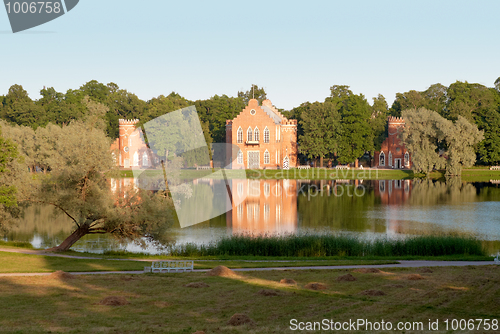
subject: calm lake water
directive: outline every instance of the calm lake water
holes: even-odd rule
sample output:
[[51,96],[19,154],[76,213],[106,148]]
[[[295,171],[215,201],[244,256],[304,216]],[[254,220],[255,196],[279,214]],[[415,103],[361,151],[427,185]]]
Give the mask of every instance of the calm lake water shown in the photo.
[[[223,236],[243,233],[258,234],[321,233],[329,232],[354,234],[368,238],[386,237],[403,238],[410,235],[454,234],[475,236],[485,241],[492,254],[500,249],[500,181],[470,183],[415,180],[379,180],[375,181],[349,180],[324,181],[296,180],[228,180],[232,193],[233,203],[223,200],[219,193],[221,181],[199,179],[191,200],[191,211],[196,212],[196,204],[200,201],[213,201],[213,207],[225,205],[228,212],[201,223],[184,228],[176,227],[171,231],[178,245],[190,242],[199,244],[211,242]],[[5,236],[4,240],[30,241],[36,248],[48,248],[58,244],[71,233],[73,226],[67,217],[56,213],[49,206],[35,206],[27,209],[24,218],[18,226]],[[133,244],[121,244],[110,236],[92,235],[84,238],[73,246],[74,250],[100,253],[106,250],[126,250],[136,252],[157,253],[154,247],[142,248]],[[113,191],[135,185],[136,179],[121,179],[112,181]]]

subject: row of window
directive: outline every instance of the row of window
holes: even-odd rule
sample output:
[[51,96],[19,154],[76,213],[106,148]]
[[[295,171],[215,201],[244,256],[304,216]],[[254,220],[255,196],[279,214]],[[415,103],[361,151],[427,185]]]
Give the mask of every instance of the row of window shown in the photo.
[[[379,166],[385,166],[385,155],[383,151],[379,153]],[[404,166],[409,166],[409,154],[407,151],[404,155]],[[393,166],[392,152],[389,152],[388,162],[388,166]],[[399,168],[402,166],[395,166]]]
[[[268,150],[266,149],[264,153],[264,164],[270,164],[270,154]],[[237,163],[239,164],[243,164],[243,153],[240,149],[237,156]],[[278,152],[276,152],[276,159],[278,162]]]
[[[249,182],[248,195],[253,196],[260,196],[260,181],[253,181]],[[276,197],[281,196],[282,191],[281,186],[277,185],[275,185],[272,190],[272,194]],[[271,186],[268,182],[264,183],[264,195],[268,198],[271,193]],[[243,197],[244,193],[244,184],[242,183],[238,183],[237,186],[237,192],[239,197]]]
[[[392,193],[393,183],[395,189],[401,189],[402,187],[403,181],[401,180],[387,180],[389,193],[390,194]],[[385,192],[386,188],[386,180],[382,180],[380,181],[379,182],[379,189],[381,193]],[[410,189],[410,181],[408,180],[404,180],[404,190],[407,194],[408,193]]]
[[[250,203],[246,204],[247,220],[254,220],[258,221],[260,214],[260,204]],[[239,204],[236,208],[237,210],[237,215],[238,221],[242,221],[244,209],[243,204]],[[264,204],[264,220],[267,221],[270,216],[270,204]],[[276,221],[279,222],[281,221],[281,205],[277,203],[276,208]]]
[[[247,141],[260,141],[260,132],[257,126],[253,131],[251,127],[250,126],[247,130]],[[237,133],[237,143],[243,143],[243,131],[241,127],[239,127]],[[270,132],[267,126],[264,130],[264,143],[269,143],[270,141]]]

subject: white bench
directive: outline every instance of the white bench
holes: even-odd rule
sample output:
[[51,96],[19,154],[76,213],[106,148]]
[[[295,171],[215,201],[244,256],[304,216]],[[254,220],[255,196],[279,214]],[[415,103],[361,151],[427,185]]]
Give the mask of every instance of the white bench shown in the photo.
[[500,170],[500,166],[492,166],[491,165],[490,170]]
[[345,165],[346,166],[342,165],[338,165],[334,168],[339,169],[345,169],[349,170],[350,168],[349,166]]
[[304,166],[301,165],[296,167],[298,168],[296,169],[310,169],[311,168],[310,165],[302,165]]
[[500,254],[497,254],[496,258],[494,260],[495,264],[500,265],[500,257],[499,259]]
[[209,166],[198,166],[197,165],[196,170],[211,170],[211,167]]
[[153,261],[151,267],[144,267],[144,272],[158,273],[174,271],[177,272],[181,270],[184,272],[187,270],[193,271],[194,267],[194,261],[183,260],[179,261]]

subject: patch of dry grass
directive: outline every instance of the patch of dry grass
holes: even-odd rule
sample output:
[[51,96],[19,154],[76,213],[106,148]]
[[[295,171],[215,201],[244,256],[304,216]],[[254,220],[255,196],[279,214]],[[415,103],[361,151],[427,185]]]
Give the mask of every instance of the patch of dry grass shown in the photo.
[[[455,319],[500,318],[500,268],[493,266],[461,267],[433,268],[433,273],[422,273],[418,268],[408,269],[392,269],[388,272],[374,273],[358,273],[348,270],[300,270],[249,272],[233,277],[211,277],[201,273],[130,275],[88,275],[69,280],[52,279],[47,277],[0,277],[0,302],[2,309],[0,320],[0,331],[27,333],[65,332],[70,333],[134,333],[145,332],[192,333],[197,331],[231,333],[280,333],[289,332],[289,322],[293,318],[303,321],[320,321],[325,318],[340,321],[362,318],[374,321],[382,319],[386,321],[427,321],[431,319]],[[107,296],[120,296],[130,303],[119,307],[98,304]],[[254,321],[236,326],[228,325],[230,318],[237,313],[246,315]],[[326,286],[325,290],[309,290],[304,287],[311,282],[317,282]],[[183,287],[190,283],[204,283],[210,286],[201,289],[190,289]],[[337,278],[348,273],[352,274],[357,281],[338,282]],[[297,285],[286,285],[278,283],[285,277],[296,280]],[[407,280],[408,275],[419,273],[425,280]],[[264,291],[276,291],[271,298]],[[384,293],[369,293],[365,291],[380,291]]]

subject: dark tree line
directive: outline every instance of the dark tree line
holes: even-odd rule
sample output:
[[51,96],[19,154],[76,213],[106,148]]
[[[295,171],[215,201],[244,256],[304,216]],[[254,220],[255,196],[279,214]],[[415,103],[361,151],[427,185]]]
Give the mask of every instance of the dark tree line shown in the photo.
[[[283,112],[287,117],[297,119],[299,123],[298,135],[300,151],[303,156],[310,159],[336,159],[341,163],[349,163],[365,154],[379,149],[381,144],[387,135],[387,119],[389,115],[400,116],[404,110],[424,108],[436,112],[447,120],[456,121],[460,115],[484,132],[484,139],[474,147],[479,162],[485,164],[500,164],[500,78],[494,82],[494,88],[466,82],[456,82],[447,87],[440,84],[434,84],[424,91],[410,91],[397,94],[391,108],[381,94],[370,104],[362,94],[356,95],[346,86],[336,85],[331,87],[331,94],[322,102],[305,102],[293,109]],[[10,123],[36,128],[45,127],[50,123],[61,125],[84,118],[87,109],[85,97],[108,108],[104,117],[107,135],[111,138],[118,137],[118,118],[137,118],[143,123],[169,112],[192,105],[196,107],[208,142],[225,142],[225,121],[237,116],[252,97],[261,101],[267,98],[265,89],[253,84],[248,91],[237,92],[236,98],[225,95],[217,95],[205,100],[190,101],[174,92],[166,96],[162,95],[145,101],[114,83],[103,84],[94,80],[86,83],[76,90],[70,89],[66,93],[58,92],[52,87],[41,89],[41,99],[32,100],[22,86],[13,84],[5,96],[0,96],[0,118]]]

